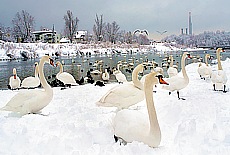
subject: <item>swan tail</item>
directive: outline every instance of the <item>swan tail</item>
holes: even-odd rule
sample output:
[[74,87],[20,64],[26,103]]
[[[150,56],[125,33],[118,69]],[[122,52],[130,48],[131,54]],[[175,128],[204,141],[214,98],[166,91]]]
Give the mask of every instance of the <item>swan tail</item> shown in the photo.
[[5,107],[0,108],[1,111],[13,111],[13,109],[12,108],[8,106],[3,106]]

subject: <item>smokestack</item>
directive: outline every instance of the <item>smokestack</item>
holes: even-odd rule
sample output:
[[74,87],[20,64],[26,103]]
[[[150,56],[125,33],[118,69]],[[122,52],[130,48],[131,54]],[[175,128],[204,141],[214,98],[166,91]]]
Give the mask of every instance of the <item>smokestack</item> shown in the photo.
[[191,16],[191,12],[189,12],[189,22],[188,20],[189,24],[188,22],[189,35],[192,35],[192,23]]

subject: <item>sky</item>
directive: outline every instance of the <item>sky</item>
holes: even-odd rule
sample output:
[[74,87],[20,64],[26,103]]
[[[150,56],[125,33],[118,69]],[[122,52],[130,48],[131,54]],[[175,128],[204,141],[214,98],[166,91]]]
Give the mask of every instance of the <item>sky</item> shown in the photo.
[[[63,17],[68,10],[72,11],[74,16],[79,18],[79,30],[88,30],[92,33],[92,28],[95,22],[95,14],[103,15],[104,22],[110,22],[116,21],[121,30],[132,31],[139,29],[146,29],[150,34],[149,38],[161,38],[167,35],[176,34],[176,35],[180,34],[182,28],[188,28],[188,15],[190,11],[192,14],[193,34],[198,34],[207,31],[213,31],[220,30],[229,31],[230,20],[228,20],[230,12],[229,7],[230,1],[222,0],[195,0],[191,2],[190,0],[124,0],[67,0],[63,1],[59,0],[48,0],[50,1],[42,0],[1,0],[0,11],[0,23],[6,26],[11,26],[11,22],[17,12],[21,12],[21,10],[25,10],[35,17],[36,27],[37,31],[42,26],[44,26],[51,29],[53,24],[54,24],[57,31],[63,31],[64,23]],[[161,35],[156,31],[162,32],[166,30],[168,32]]]

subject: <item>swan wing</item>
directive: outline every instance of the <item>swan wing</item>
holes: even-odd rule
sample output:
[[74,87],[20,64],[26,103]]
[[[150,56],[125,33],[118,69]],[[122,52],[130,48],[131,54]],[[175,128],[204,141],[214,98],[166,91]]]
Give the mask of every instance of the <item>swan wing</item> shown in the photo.
[[37,77],[29,77],[25,78],[22,82],[21,88],[22,87],[38,87],[40,84],[40,79]]
[[178,75],[177,75],[175,76],[174,76],[170,78],[165,78],[164,80],[168,83],[170,84],[168,85],[163,85],[162,88],[170,91],[180,90],[184,88],[188,85],[189,81],[182,77]]
[[119,83],[120,82],[127,82],[126,76],[122,73],[119,73],[115,75],[115,76]]
[[[36,99],[37,93],[38,90],[23,90],[25,91],[20,91],[19,93],[12,97],[10,101],[6,104],[5,108],[9,110],[14,109],[16,109],[23,106],[25,103],[33,99]],[[4,110],[4,107],[3,108]]]
[[108,91],[97,103],[97,105],[104,106],[113,106],[122,108],[126,108],[139,102],[143,100],[144,100],[144,91],[136,87],[132,84],[130,83],[125,84],[116,86]]
[[116,137],[122,137],[126,142],[139,141],[144,141],[144,136],[145,138],[149,130],[149,126],[148,117],[139,111],[133,110],[124,109],[124,110],[119,111],[116,115],[113,121],[113,125]]
[[9,82],[9,86],[10,84],[11,88],[15,89],[13,88],[19,88],[21,83],[21,81],[19,77],[15,77],[17,78],[15,80],[13,76],[11,78],[10,76]]
[[176,76],[178,73],[177,69],[173,67],[169,67],[167,71],[167,72],[169,76],[169,77]]
[[66,72],[62,72],[62,73],[57,75],[57,79],[61,81],[65,84],[76,84],[76,80],[74,78],[70,73]]

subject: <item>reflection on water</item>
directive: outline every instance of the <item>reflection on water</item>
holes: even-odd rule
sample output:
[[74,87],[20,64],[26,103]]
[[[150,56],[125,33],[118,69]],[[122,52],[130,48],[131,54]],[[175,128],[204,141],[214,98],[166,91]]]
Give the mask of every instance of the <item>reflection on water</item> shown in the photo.
[[[134,67],[140,62],[147,61],[154,61],[158,63],[161,68],[164,62],[164,58],[169,55],[173,55],[175,61],[174,64],[178,63],[180,65],[181,52],[177,52],[164,54],[158,54],[149,52],[151,53],[142,54],[126,55],[97,56],[85,57],[80,56],[69,58],[71,57],[59,58],[54,61],[58,61],[64,62],[64,66],[63,64],[64,71],[71,73],[78,81],[82,76],[86,77],[86,73],[89,69],[93,70],[97,69],[100,70],[100,66],[94,66],[95,61],[102,60],[101,70],[104,71],[104,68],[111,67],[109,68],[116,67],[117,61],[121,61],[129,63],[134,59]],[[32,59],[25,61],[21,60],[7,61],[0,61],[0,89],[6,89],[7,87],[9,77],[12,76],[12,72],[13,68],[17,68],[17,74],[21,80],[29,76],[34,76],[34,63],[39,61],[39,59]],[[59,71],[59,67],[53,67],[49,64],[45,64],[44,71],[47,80],[52,82],[52,78],[48,79],[48,77],[52,77],[52,75],[56,75]],[[198,52],[190,52],[194,58],[201,56],[204,60],[204,54],[209,53],[216,59],[215,51],[200,51]],[[126,76],[128,81],[132,80],[131,79],[131,73],[127,72],[121,68],[121,70]],[[228,51],[221,53],[222,57],[222,60],[224,60],[228,57],[230,57],[230,55]],[[116,82],[115,77],[111,74],[111,82]],[[100,80],[100,76],[98,75],[93,76],[95,80]],[[187,64],[197,60],[187,60]],[[164,68],[165,74],[164,76],[167,76],[167,68]],[[149,67],[144,73],[150,72]],[[180,66],[178,70],[180,71]]]

